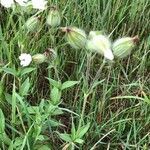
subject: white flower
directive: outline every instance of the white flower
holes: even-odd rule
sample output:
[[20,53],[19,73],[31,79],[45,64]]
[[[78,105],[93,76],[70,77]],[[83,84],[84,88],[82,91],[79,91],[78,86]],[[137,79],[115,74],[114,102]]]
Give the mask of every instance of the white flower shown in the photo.
[[19,57],[20,62],[21,60],[20,65],[24,67],[29,65],[30,64],[32,60],[32,56],[30,54],[22,53]]
[[113,60],[114,58],[114,56],[111,49],[111,43],[109,39],[105,36],[101,34],[96,35],[95,32],[91,31],[89,34],[89,37],[92,38],[88,40],[86,46],[86,48],[92,51],[94,51],[100,53],[102,55],[104,55],[104,57],[110,60]]
[[0,1],[1,5],[2,5],[7,8],[11,7],[14,3],[14,1],[12,0],[2,0]]
[[33,8],[42,10],[46,9],[46,7],[47,1],[43,0],[32,0],[32,2]]
[[26,6],[26,4],[28,0],[14,0],[18,3],[20,4],[18,5],[25,6]]
[[[32,1],[26,0],[15,0],[15,2],[16,2],[21,6],[28,6],[30,3],[31,2],[33,6],[33,8],[42,10],[46,9],[46,7],[47,1],[43,0],[30,0]],[[0,0],[1,5],[2,5],[7,8],[9,8],[14,4],[14,0]]]

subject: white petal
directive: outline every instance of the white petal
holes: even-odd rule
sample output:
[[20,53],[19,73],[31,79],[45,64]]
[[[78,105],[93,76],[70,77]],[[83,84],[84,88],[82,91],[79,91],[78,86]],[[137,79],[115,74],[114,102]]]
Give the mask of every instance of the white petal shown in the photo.
[[24,67],[29,65],[30,64],[32,60],[32,56],[30,54],[22,53],[19,57],[20,62],[21,60],[20,65],[22,65]]
[[90,31],[89,34],[89,38],[94,38],[92,37],[96,36],[96,32],[94,31]]
[[104,55],[107,59],[112,60],[114,59],[114,56],[111,50],[112,49],[108,49],[104,51]]
[[32,58],[30,54],[27,54],[26,59],[27,62],[31,62],[32,60]]
[[111,45],[110,41],[109,40],[106,36],[102,35],[98,35],[94,37],[93,40],[93,49],[94,47],[96,51],[101,54],[104,55],[104,51],[107,51],[105,50],[110,49]]
[[2,0],[0,1],[1,5],[2,5],[7,8],[11,7],[14,3],[14,1],[12,0]]
[[18,3],[20,4],[18,5],[25,6],[26,6],[26,4],[28,0],[14,0]]
[[29,65],[31,63],[29,62],[24,62],[23,65],[24,67]]
[[32,2],[33,8],[42,10],[46,9],[46,7],[47,1],[43,0],[32,0]]
[[22,62],[21,60],[20,65],[23,66],[24,64],[23,60]]
[[20,60],[25,59],[28,54],[24,53],[22,53],[19,57]]

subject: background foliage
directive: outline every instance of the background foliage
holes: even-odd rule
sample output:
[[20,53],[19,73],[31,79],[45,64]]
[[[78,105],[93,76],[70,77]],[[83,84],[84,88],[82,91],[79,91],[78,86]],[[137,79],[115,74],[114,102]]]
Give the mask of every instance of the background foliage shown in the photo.
[[[0,84],[0,103],[1,107],[0,114],[0,147],[5,150],[10,149],[20,150],[27,149],[43,150],[50,149],[84,149],[99,149],[97,150],[110,149],[124,150],[141,149],[148,150],[150,142],[150,60],[150,0],[108,0],[75,0],[60,0],[62,1],[52,0],[49,5],[56,5],[63,16],[61,26],[76,26],[85,30],[87,33],[92,30],[102,30],[110,35],[112,41],[119,37],[140,35],[140,40],[137,46],[128,58],[121,60],[114,60],[114,62],[107,62],[100,73],[100,79],[95,82],[90,91],[88,90],[88,86],[103,63],[103,59],[100,55],[96,55],[91,61],[90,66],[90,71],[88,75],[88,81],[86,72],[88,68],[86,54],[86,50],[76,50],[72,48],[67,44],[63,33],[59,30],[50,28],[45,22],[48,10],[45,11],[40,14],[40,22],[38,32],[34,33],[27,33],[21,28],[31,15],[18,9],[17,12],[9,9],[0,8],[0,18],[1,22],[0,27],[0,75],[1,79]],[[32,54],[43,53],[47,47],[55,48],[58,55],[57,59],[51,62],[38,65],[33,64],[25,68],[21,68],[18,59],[20,53],[24,52]]]

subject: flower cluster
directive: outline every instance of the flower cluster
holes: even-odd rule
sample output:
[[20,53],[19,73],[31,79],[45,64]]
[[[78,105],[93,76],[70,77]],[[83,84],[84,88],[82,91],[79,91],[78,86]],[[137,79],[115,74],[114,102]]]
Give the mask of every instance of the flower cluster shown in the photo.
[[[79,28],[75,27],[60,27],[61,31],[66,33],[66,38],[68,42],[73,48],[78,49],[86,49],[87,51],[94,52],[100,54],[109,60],[113,60],[115,57],[118,58],[123,58],[129,55],[135,46],[138,39],[138,36],[132,37],[124,37],[117,40],[112,43],[109,37],[101,32],[102,31],[90,31],[88,36],[85,31]],[[47,1],[45,0],[8,0],[1,0],[0,2],[3,6],[8,8],[17,3],[21,6],[27,6],[31,5],[36,9],[42,10],[46,9],[46,7]],[[21,62],[20,64],[24,67],[27,66],[33,61],[38,64],[45,62],[47,59],[47,55],[46,53],[42,54],[36,54],[32,57],[30,54],[22,53],[19,58]],[[52,6],[54,7],[49,7],[51,8],[46,19],[46,23],[52,27],[54,28],[59,26],[61,23],[61,16],[57,8],[58,7]],[[34,15],[28,19],[24,25],[28,32],[34,32],[39,31],[39,27],[40,21],[39,16]]]
[[[90,30],[88,38],[87,36],[85,32],[85,31],[75,27],[62,27],[61,30],[66,33],[66,37],[68,42],[73,48],[78,49],[86,48],[88,50],[92,52],[95,52],[102,55],[107,59],[109,60],[113,60],[115,58],[113,57],[119,58],[123,58],[129,55],[134,47],[135,47],[136,43],[138,40],[138,36],[132,37],[124,37],[116,40],[115,42],[111,43],[108,36],[102,34],[101,32],[97,31],[91,31]],[[22,55],[18,58],[21,60],[21,65],[23,66],[27,66],[31,63],[32,58],[33,59],[33,61],[37,63],[37,62],[41,63],[45,61],[46,59],[46,55],[42,54],[37,54],[32,57],[33,58],[29,57],[29,54],[20,54]]]
[[[32,61],[37,64],[40,64],[47,61],[50,57],[51,60],[55,59],[57,55],[55,51],[52,49],[48,48],[43,54],[36,54],[32,56],[29,54],[23,53],[19,56],[20,64],[21,66],[25,67],[29,65]],[[46,20],[47,24],[54,28],[59,26],[61,22],[61,18],[59,12],[57,8],[53,6],[50,10]],[[33,16],[29,18],[28,19],[24,25],[25,29],[27,29],[28,32],[37,32],[39,29],[40,20],[38,16]],[[32,0],[34,1],[36,0]]]
[[7,8],[9,8],[13,6],[14,4],[15,6],[15,2],[19,4],[21,6],[27,6],[32,5],[33,7],[33,8],[41,10],[44,10],[46,7],[47,1],[43,0],[30,0],[32,1],[24,0],[14,0],[16,1],[12,0],[2,0],[0,1],[1,5],[2,5]]
[[77,49],[81,48],[85,48],[90,51],[92,52],[96,52],[102,55],[107,59],[112,60],[115,58],[113,57],[122,58],[123,58],[130,54],[132,49],[135,47],[136,43],[138,40],[138,36],[132,37],[124,37],[119,39],[112,43],[109,38],[109,37],[103,34],[102,32],[98,31],[90,31],[88,37],[86,34],[84,30],[79,29],[75,27],[62,27],[61,30],[66,33],[66,38],[68,42],[72,47]]
[[[43,54],[36,54],[32,56],[31,55],[31,54],[24,53],[20,54],[19,58],[20,62],[20,65],[23,67],[29,66],[32,63],[30,62],[34,62],[36,64],[40,64],[44,62],[47,62],[48,59],[53,60],[57,56],[56,52],[52,49],[48,48]],[[30,0],[32,1],[26,0],[0,0],[0,4],[7,8],[10,8],[17,4],[18,4],[22,7],[24,7],[32,5],[33,8],[41,10],[47,9],[46,8],[47,1],[43,0]],[[60,25],[61,21],[61,17],[57,8],[58,7],[53,6],[49,11],[46,21],[49,26],[53,27],[57,27]],[[39,31],[40,23],[40,16],[39,16],[34,15],[27,19],[27,20],[23,26],[25,30],[26,30],[33,33]]]

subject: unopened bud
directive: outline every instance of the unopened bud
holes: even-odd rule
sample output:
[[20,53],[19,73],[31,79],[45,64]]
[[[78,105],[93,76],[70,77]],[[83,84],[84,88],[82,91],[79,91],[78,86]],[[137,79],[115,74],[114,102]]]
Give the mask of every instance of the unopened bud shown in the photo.
[[47,58],[44,54],[36,54],[32,56],[32,58],[33,62],[37,64],[42,64],[40,63],[46,62]]
[[32,17],[28,19],[25,24],[25,28],[30,32],[34,32],[38,30],[40,22],[39,18],[37,17]]
[[139,39],[138,36],[134,36],[136,37],[131,38],[133,37],[125,37],[117,40],[113,43],[112,50],[113,48],[113,53],[116,57],[121,58],[123,58],[129,55],[134,47],[135,47],[136,44]]
[[85,31],[75,27],[64,27],[60,29],[64,32],[66,32],[66,37],[68,42],[72,47],[76,49],[85,48],[86,40],[87,42],[87,37]]
[[56,7],[52,7],[47,17],[47,24],[48,24],[52,27],[56,27],[60,25],[61,21],[61,17],[59,12],[57,8]]

